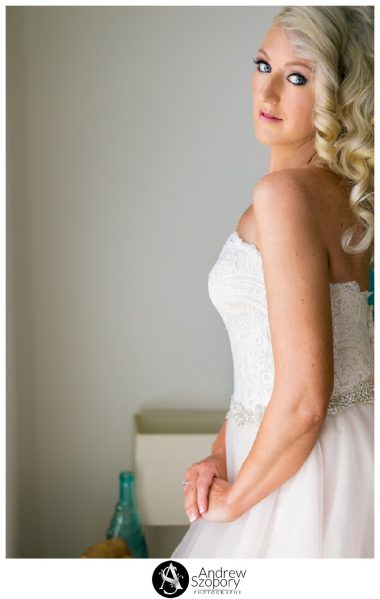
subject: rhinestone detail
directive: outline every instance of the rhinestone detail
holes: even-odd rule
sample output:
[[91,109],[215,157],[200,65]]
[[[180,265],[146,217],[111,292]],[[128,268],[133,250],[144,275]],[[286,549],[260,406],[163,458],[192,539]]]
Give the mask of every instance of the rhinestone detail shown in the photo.
[[[370,381],[360,383],[349,392],[333,395],[330,398],[327,414],[335,414],[348,407],[360,403],[374,403],[374,383]],[[259,426],[267,406],[263,404],[256,404],[253,408],[249,408],[240,402],[236,401],[232,399],[229,410],[226,416],[227,418],[231,417],[239,426],[253,423]]]
[[229,410],[226,417],[232,417],[238,425],[241,425],[249,423],[254,423],[259,426],[265,411],[266,407],[264,404],[256,404],[253,409],[248,408],[241,403],[236,401],[232,400]]
[[342,410],[347,407],[360,403],[374,403],[374,383],[370,381],[366,382],[360,383],[348,392],[331,396],[327,412],[329,414],[334,414]]

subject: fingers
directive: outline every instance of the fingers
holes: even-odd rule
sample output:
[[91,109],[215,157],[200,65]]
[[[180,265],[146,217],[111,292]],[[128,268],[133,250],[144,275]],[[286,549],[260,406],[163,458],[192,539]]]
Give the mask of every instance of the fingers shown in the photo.
[[198,463],[192,465],[187,471],[184,478],[189,481],[189,484],[184,487],[185,502],[185,510],[191,523],[202,516],[200,515],[207,510],[209,488],[215,475],[214,469],[212,465],[205,463]]
[[209,489],[212,483],[212,481],[215,475],[211,472],[206,472],[198,477],[197,486],[197,503],[200,514],[201,514],[207,511]]
[[184,500],[185,510],[190,521],[191,522],[195,521],[200,515],[196,503],[196,491],[198,475],[198,470],[194,464],[186,471],[185,478],[189,483],[184,488]]

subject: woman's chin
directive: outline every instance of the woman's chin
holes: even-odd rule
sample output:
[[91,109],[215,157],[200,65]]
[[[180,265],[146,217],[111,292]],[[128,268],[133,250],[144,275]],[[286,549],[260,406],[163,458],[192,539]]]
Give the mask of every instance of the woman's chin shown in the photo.
[[261,127],[255,127],[255,136],[258,142],[265,145],[281,145],[281,137],[275,134],[267,134],[269,133],[262,131]]

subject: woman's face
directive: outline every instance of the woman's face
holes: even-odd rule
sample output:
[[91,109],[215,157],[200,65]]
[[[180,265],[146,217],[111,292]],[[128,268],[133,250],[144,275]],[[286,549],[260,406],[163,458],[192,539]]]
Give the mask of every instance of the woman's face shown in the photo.
[[[253,119],[256,136],[259,142],[273,146],[293,145],[297,147],[315,138],[315,129],[312,123],[312,113],[315,99],[314,92],[314,74],[305,66],[300,63],[312,66],[310,62],[296,56],[291,45],[282,29],[277,26],[272,26],[267,33],[263,42],[261,50],[257,52],[255,59],[260,61],[255,67],[252,78],[253,112]],[[260,116],[262,112],[272,114],[282,120],[266,120]]]

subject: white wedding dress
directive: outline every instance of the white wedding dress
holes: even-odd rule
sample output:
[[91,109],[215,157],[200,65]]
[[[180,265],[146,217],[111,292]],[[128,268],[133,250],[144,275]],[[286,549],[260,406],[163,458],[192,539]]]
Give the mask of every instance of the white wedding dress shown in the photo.
[[[357,281],[330,283],[334,346],[334,390],[319,438],[301,468],[283,484],[235,520],[227,523],[209,522],[200,518],[190,525],[185,535],[172,553],[170,558],[374,558],[374,334],[373,305],[368,304],[369,291],[361,291]],[[225,242],[217,260],[209,274],[208,285],[210,299],[222,317],[228,333],[233,357],[234,389],[227,415],[226,438],[227,477],[230,484],[234,481],[253,444],[262,416],[270,399],[274,380],[274,366],[261,253],[255,245],[242,240],[235,230]]]

